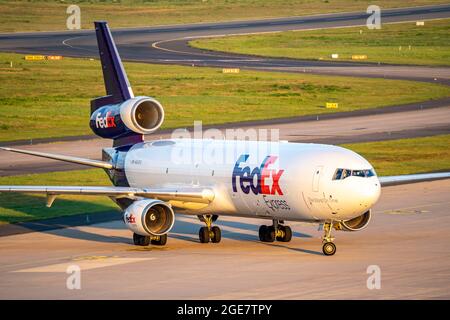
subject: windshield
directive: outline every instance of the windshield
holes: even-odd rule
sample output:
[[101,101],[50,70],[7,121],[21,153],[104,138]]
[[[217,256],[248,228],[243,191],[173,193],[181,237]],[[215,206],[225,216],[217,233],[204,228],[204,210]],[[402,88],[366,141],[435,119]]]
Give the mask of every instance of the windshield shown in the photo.
[[350,176],[355,176],[365,178],[375,176],[375,173],[373,169],[355,170],[351,170],[349,169],[337,168],[334,175],[332,180],[342,180]]

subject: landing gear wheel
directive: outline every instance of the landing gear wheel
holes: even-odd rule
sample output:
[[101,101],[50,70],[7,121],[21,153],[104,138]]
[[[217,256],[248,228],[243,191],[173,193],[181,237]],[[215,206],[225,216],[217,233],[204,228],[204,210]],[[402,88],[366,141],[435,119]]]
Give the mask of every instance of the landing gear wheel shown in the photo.
[[151,244],[156,245],[162,246],[166,245],[168,236],[166,235],[168,234],[165,234],[160,236],[159,235],[158,239],[151,240]]
[[281,225],[278,227],[282,234],[282,236],[277,236],[276,239],[277,241],[286,242],[290,242],[292,238],[292,230],[289,226],[285,226]]
[[219,227],[215,226],[214,225],[211,229],[211,242],[214,243],[219,243],[221,240],[221,229]]
[[213,243],[219,243],[221,240],[221,232],[220,228],[216,226],[212,226],[212,223],[216,221],[218,217],[217,215],[198,215],[198,217],[200,221],[205,223],[206,225],[205,227],[201,227],[199,231],[199,235],[200,243],[209,243],[210,241]]
[[324,228],[324,236],[322,237],[323,245],[322,250],[324,254],[324,255],[329,256],[334,255],[336,252],[336,246],[333,242],[334,238],[332,237],[331,233],[333,226],[333,221],[328,221],[330,222],[325,222],[323,226]]
[[292,230],[289,226],[285,226],[285,236],[283,241],[286,242],[290,242],[292,240],[292,236],[293,236]]
[[133,234],[133,241],[135,245],[142,246],[148,246],[150,243],[150,236],[144,236],[134,233]]
[[265,225],[261,225],[259,229],[259,238],[261,242],[265,242],[265,236],[267,232],[267,228],[269,228]]
[[275,228],[272,226],[268,226],[267,229],[265,236],[265,242],[274,242],[276,237],[275,238],[276,231],[275,233]]
[[265,242],[274,242],[276,238],[276,231],[274,226],[261,225],[259,229],[259,237],[260,241]]
[[200,243],[209,243],[210,239],[210,235],[209,231],[207,227],[201,227],[199,231],[199,237]]
[[332,242],[325,242],[322,249],[323,253],[328,256],[334,255],[336,252],[336,247],[334,243]]

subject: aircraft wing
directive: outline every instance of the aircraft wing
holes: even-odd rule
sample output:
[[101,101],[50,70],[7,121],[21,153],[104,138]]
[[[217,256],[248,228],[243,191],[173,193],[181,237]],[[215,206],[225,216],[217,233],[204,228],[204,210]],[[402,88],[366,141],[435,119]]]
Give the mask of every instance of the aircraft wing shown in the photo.
[[55,199],[57,195],[75,195],[98,196],[107,196],[113,198],[131,197],[129,198],[140,197],[156,199],[167,201],[173,201],[177,203],[189,202],[190,203],[209,204],[214,198],[214,193],[212,189],[196,187],[188,188],[174,188],[160,189],[142,188],[120,187],[110,187],[106,186],[102,187],[84,186],[11,186],[0,186],[0,192],[35,193],[47,195],[47,206],[50,207]]
[[404,184],[417,182],[421,182],[435,180],[446,179],[450,178],[450,172],[442,172],[440,173],[415,174],[409,175],[387,176],[379,177],[379,179],[381,186],[386,186]]

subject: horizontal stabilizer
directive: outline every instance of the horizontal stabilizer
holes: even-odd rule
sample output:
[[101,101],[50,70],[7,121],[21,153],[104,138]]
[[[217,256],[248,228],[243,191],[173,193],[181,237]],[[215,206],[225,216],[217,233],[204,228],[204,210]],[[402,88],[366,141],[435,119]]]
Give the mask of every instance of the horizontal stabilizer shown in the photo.
[[113,165],[110,163],[98,160],[94,160],[83,158],[55,154],[33,151],[3,147],[0,147],[1,150],[25,154],[51,159],[62,161],[79,164],[88,166],[101,168],[106,169],[112,169]]

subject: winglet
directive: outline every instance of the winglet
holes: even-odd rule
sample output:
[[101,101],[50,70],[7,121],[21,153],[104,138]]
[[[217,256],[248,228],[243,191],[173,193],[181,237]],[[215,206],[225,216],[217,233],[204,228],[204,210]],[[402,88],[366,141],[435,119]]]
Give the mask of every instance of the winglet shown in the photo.
[[91,101],[91,112],[107,104],[119,103],[134,97],[134,95],[129,82],[120,57],[109,28],[107,22],[95,22],[95,28],[99,52],[102,67],[103,75],[107,96],[98,98]]

